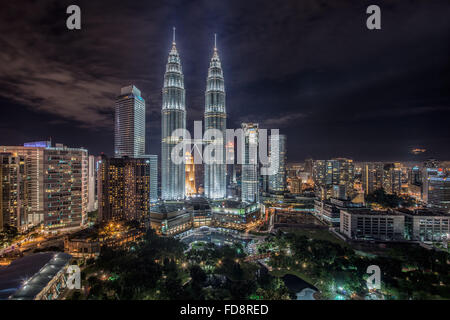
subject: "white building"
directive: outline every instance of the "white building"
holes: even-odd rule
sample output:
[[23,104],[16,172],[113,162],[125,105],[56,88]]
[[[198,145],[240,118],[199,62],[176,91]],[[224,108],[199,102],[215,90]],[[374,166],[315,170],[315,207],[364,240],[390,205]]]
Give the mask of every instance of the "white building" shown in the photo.
[[378,240],[383,241],[404,240],[405,216],[397,212],[389,211],[376,211],[369,209],[364,210],[360,209],[354,210],[347,209],[343,210],[340,210],[340,233],[351,239],[358,240]]

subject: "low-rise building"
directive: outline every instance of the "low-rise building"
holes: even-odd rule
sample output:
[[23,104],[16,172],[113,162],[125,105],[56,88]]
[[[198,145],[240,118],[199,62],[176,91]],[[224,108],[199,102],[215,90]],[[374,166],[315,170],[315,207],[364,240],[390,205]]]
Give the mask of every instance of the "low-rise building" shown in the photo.
[[227,228],[236,229],[241,229],[245,228],[246,224],[260,219],[261,212],[260,211],[260,207],[258,203],[249,203],[231,200],[224,200],[220,201],[213,201],[210,203],[212,210],[214,224],[220,226]]
[[150,212],[150,226],[159,234],[168,236],[172,236],[180,233],[190,229],[193,225],[192,212],[186,210],[186,206],[184,201],[165,201],[151,207]]
[[126,224],[128,223],[121,221],[123,222],[111,222],[99,228],[93,227],[75,233],[69,236],[66,236],[64,240],[64,251],[76,258],[83,258],[85,259],[98,257],[103,246],[115,248],[125,248],[141,239],[145,232],[144,228],[136,227],[132,227]]
[[202,197],[195,197],[188,200],[182,201],[165,201],[151,207],[150,212],[150,226],[159,234],[169,236],[173,236],[184,232],[191,229],[206,226],[216,226],[231,229],[242,230],[250,223],[261,218],[261,213],[259,204],[255,203],[247,203],[239,201],[229,200],[208,200]]
[[405,237],[407,240],[422,241],[420,242],[448,241],[450,238],[450,214],[438,211],[426,209],[419,209],[412,211],[404,209],[398,210],[397,211],[405,216]]
[[191,214],[193,221],[193,227],[196,228],[204,226],[210,226],[212,223],[212,216],[211,207],[207,199],[203,197],[195,197],[186,201],[186,210]]
[[333,198],[328,199],[330,200],[315,200],[314,209],[314,215],[321,220],[332,226],[340,226],[340,211],[347,209],[354,209],[363,208],[363,203],[354,203],[350,201]]
[[377,211],[369,209],[344,209],[340,211],[340,233],[353,240],[374,240],[383,241],[404,240],[405,216],[399,212],[391,211]]

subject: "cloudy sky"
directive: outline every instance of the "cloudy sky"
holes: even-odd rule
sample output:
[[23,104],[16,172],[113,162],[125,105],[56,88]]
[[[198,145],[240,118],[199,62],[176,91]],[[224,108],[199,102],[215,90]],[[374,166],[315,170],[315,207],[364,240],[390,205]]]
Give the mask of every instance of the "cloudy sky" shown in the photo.
[[[202,119],[207,70],[212,51],[214,33],[218,33],[218,46],[224,70],[229,128],[237,128],[242,121],[255,122],[266,128],[278,128],[288,136],[289,161],[300,161],[308,157],[318,158],[349,157],[358,160],[417,160],[409,151],[417,146],[428,150],[423,156],[450,160],[450,5],[448,0],[396,0],[368,2],[359,0],[317,0],[275,1],[253,0],[133,1],[52,1],[48,0],[26,1],[2,1],[0,16],[0,144],[22,144],[27,141],[49,139],[69,145],[87,147],[92,154],[113,154],[113,102],[123,86],[133,83],[141,90],[147,105],[147,153],[160,153],[160,117],[162,81],[171,41],[172,25],[177,27],[177,45],[182,59],[187,97],[188,126],[192,127],[193,121]],[[366,8],[370,3],[381,6],[382,30],[371,31],[366,28]],[[66,29],[66,9],[72,3],[81,7],[82,30],[70,31]]]

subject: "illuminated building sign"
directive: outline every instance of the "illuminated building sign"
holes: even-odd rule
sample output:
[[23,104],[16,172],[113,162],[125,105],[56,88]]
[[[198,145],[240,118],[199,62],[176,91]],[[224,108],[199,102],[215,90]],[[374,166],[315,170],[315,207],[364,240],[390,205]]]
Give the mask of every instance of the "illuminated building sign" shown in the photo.
[[34,142],[24,143],[24,147],[36,147],[47,148],[51,147],[51,142],[49,141],[37,141],[39,142]]

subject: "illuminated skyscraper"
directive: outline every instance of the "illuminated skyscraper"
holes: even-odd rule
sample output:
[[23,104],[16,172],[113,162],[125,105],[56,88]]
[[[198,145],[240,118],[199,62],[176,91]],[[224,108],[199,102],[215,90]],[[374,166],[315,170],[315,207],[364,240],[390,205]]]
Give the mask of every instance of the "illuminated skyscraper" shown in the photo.
[[368,162],[363,164],[362,173],[362,186],[366,195],[374,192],[375,190],[382,189],[383,174],[383,170],[384,164],[379,162]]
[[11,153],[0,153],[0,232],[6,226],[16,227],[19,231],[27,227],[28,209],[27,202],[28,198],[27,177],[27,166],[25,156]]
[[40,143],[28,143],[23,146],[0,146],[0,152],[7,153],[11,153],[18,156],[24,156],[27,169],[27,175],[26,188],[28,193],[26,202],[27,210],[26,208],[27,214],[26,220],[21,227],[25,230],[29,227],[35,226],[44,221],[44,209],[43,205],[44,199],[44,149],[51,146],[50,142],[45,141]]
[[205,142],[208,144],[215,144],[215,150],[221,150],[221,153],[216,154],[217,158],[213,163],[205,164],[205,176],[204,185],[206,197],[212,199],[221,199],[226,197],[226,158],[225,145],[226,123],[225,90],[223,73],[215,40],[214,49],[209,68],[208,73],[205,97],[205,130],[214,129],[222,132],[222,137],[218,137],[214,136],[211,140]]
[[363,164],[362,173],[362,186],[366,195],[374,192],[375,190],[382,189],[387,193],[392,194],[399,194],[401,191],[401,169],[399,168],[400,164],[396,163],[368,162]]
[[424,172],[422,189],[423,191],[423,201],[431,208],[441,210],[447,213],[450,213],[450,177],[446,174],[442,168],[437,168],[429,166],[425,164],[423,172]]
[[90,212],[97,210],[96,188],[97,164],[95,157],[91,154],[88,159],[88,202],[87,211]]
[[85,223],[86,219],[88,199],[88,154],[86,149],[80,148],[69,148],[61,144],[52,147],[50,141],[41,141],[39,142],[25,143],[24,146],[0,146],[0,152],[10,153],[23,158],[26,169],[26,178],[25,185],[26,195],[23,199],[21,206],[26,206],[24,215],[20,214],[20,222],[18,226],[22,231],[42,223],[48,229],[71,227],[76,227]]
[[186,158],[185,171],[186,177],[185,175],[186,196],[191,196],[196,194],[197,193],[195,180],[195,166],[193,158],[190,152],[186,152],[185,157]]
[[259,198],[258,177],[258,159],[257,155],[258,145],[258,124],[254,123],[242,123],[242,128],[244,136],[242,143],[242,157],[241,164],[242,162],[241,185],[241,200],[247,202],[258,202]]
[[121,157],[125,156],[132,157],[138,157],[141,155],[145,154],[145,101],[141,96],[141,92],[133,85],[121,88],[121,94],[116,98],[115,117],[115,157]]
[[396,163],[386,163],[383,168],[384,172],[383,173],[383,177],[382,186],[386,193],[393,194],[400,194],[401,190],[401,173],[400,164]]
[[354,166],[352,159],[339,158],[329,160],[315,160],[313,166],[313,177],[317,195],[322,199],[333,197],[338,198],[346,198],[353,194]]
[[[178,164],[171,160],[171,155],[172,150],[181,140],[181,138],[172,138],[172,132],[177,129],[186,129],[186,123],[185,93],[184,84],[184,77],[182,71],[180,58],[176,47],[175,38],[175,27],[174,30],[172,47],[169,53],[164,80],[162,103],[162,135],[161,182],[162,192],[161,196],[163,200],[170,200],[183,199],[185,196],[185,163]],[[184,157],[184,153],[179,156]]]
[[141,156],[141,158],[146,159],[146,164],[150,165],[149,166],[150,174],[150,202],[153,203],[158,201],[158,155],[145,155]]
[[273,161],[279,165],[274,167],[278,167],[277,173],[273,175],[268,176],[269,187],[269,191],[277,193],[286,191],[286,172],[287,150],[287,146],[286,148],[287,140],[286,135],[280,135],[276,136],[272,135],[270,137],[270,145],[274,143],[274,139],[279,138],[278,145],[279,145],[278,152],[269,155],[271,156],[270,161]]
[[88,150],[80,148],[70,148],[60,144],[56,144],[55,147],[49,147],[44,150],[44,201],[43,205],[44,209],[44,223],[45,227],[51,229],[58,228],[75,227],[80,226],[86,223],[87,216],[88,194]]
[[102,155],[99,161],[98,176],[98,220],[104,222],[112,220],[118,220],[125,219],[127,220],[140,219],[148,215],[150,209],[151,193],[151,178],[152,164],[149,158],[130,158],[126,157],[120,158],[108,158]]

